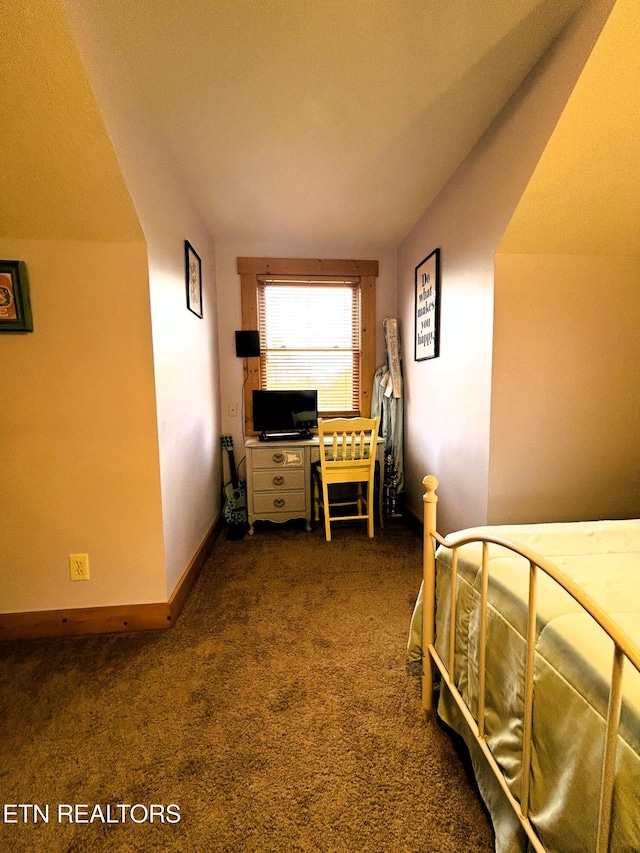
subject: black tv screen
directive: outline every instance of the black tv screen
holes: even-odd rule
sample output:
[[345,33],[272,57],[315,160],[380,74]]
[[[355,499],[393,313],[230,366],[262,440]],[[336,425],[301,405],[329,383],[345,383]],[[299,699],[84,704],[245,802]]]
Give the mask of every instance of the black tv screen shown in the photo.
[[253,422],[254,430],[261,433],[276,432],[307,432],[313,427],[317,427],[317,390],[253,390]]

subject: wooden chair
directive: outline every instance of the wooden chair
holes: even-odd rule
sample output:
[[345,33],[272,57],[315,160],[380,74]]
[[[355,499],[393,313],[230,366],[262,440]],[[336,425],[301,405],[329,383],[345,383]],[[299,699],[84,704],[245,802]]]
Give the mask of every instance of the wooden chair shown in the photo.
[[[318,419],[318,432],[320,448],[320,459],[315,468],[316,481],[314,490],[315,518],[318,519],[318,507],[322,506],[324,516],[326,540],[331,541],[331,522],[345,520],[366,519],[369,538],[374,537],[374,482],[376,458],[376,448],[380,418],[359,418]],[[355,483],[357,487],[356,496],[352,499],[329,500],[329,485]],[[357,513],[348,515],[332,515],[330,509],[355,505]],[[363,484],[367,486],[364,495]]]

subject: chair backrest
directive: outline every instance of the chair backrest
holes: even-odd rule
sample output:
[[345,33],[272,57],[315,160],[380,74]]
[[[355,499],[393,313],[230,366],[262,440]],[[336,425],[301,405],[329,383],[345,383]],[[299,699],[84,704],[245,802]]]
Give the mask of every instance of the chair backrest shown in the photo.
[[318,433],[320,445],[320,459],[323,472],[332,473],[338,480],[343,474],[345,482],[351,479],[368,479],[375,466],[377,436],[380,418],[335,418],[327,420],[318,417]]

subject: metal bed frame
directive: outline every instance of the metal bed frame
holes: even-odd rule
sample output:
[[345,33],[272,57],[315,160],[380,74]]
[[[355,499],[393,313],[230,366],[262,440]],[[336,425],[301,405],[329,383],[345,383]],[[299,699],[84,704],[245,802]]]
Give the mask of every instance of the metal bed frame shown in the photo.
[[[600,791],[596,853],[606,853],[609,849],[616,751],[622,704],[622,676],[625,659],[640,672],[640,650],[610,617],[576,584],[542,555],[496,536],[454,534],[446,539],[436,531],[437,477],[430,475],[424,478],[423,604],[422,705],[429,712],[433,707],[434,664],[441,675],[529,839],[537,853],[547,853],[529,818],[529,797],[534,686],[533,681],[536,632],[536,597],[538,572],[543,571],[571,595],[613,641],[614,646],[605,736],[605,744]],[[501,769],[492,754],[485,737],[485,674],[488,579],[488,549],[490,544],[498,545],[529,561],[528,621],[526,648],[521,791],[518,800],[510,791]],[[472,713],[459,692],[452,678],[456,630],[457,568],[458,548],[471,543],[482,543],[481,598],[480,602],[479,691],[477,719]],[[448,666],[435,649],[435,577],[437,544],[452,550],[450,635],[448,639]]]

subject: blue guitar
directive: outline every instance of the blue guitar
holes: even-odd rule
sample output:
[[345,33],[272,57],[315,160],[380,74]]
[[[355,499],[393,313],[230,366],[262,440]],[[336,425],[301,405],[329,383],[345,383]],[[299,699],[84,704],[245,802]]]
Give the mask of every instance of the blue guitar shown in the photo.
[[231,435],[223,435],[221,438],[223,448],[227,450],[229,457],[229,463],[231,478],[231,482],[224,487],[225,499],[224,509],[223,511],[225,520],[230,526],[239,525],[245,525],[247,521],[246,496],[246,487],[244,481],[238,477],[235,464],[233,449],[233,439]]

